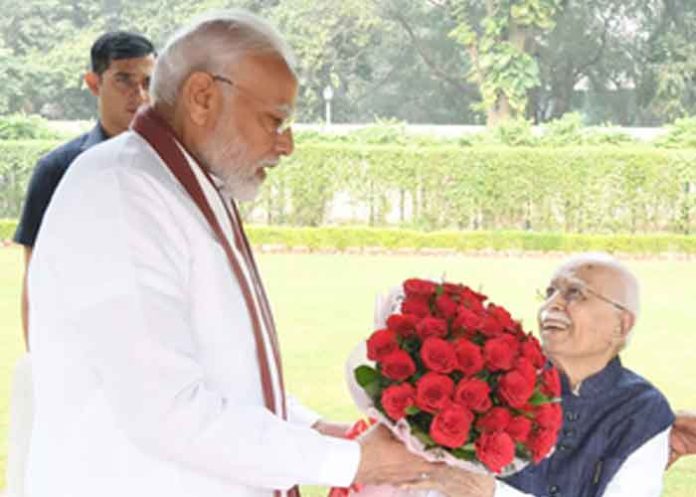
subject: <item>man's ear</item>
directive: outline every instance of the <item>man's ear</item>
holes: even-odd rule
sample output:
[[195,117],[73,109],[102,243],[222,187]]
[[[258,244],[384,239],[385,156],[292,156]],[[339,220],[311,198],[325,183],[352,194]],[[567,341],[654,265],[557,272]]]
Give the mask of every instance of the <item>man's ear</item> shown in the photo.
[[100,87],[101,83],[101,79],[99,75],[94,72],[90,71],[84,75],[84,81],[87,86],[92,94],[97,97],[99,96]]
[[194,72],[188,77],[183,86],[181,94],[184,105],[189,117],[196,125],[204,127],[210,124],[215,117],[215,113],[219,106],[221,95],[211,76],[204,72]]
[[623,338],[627,337],[632,329],[635,323],[635,317],[631,313],[626,311],[622,311],[620,318],[620,324],[621,334]]

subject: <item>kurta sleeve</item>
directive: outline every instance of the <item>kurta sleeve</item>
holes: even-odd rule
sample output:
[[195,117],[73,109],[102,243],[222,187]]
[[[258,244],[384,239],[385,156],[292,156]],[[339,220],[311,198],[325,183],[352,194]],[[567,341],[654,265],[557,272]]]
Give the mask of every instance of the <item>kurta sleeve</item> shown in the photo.
[[662,491],[664,474],[669,458],[669,436],[671,427],[653,437],[632,453],[623,463],[618,471],[607,485],[603,497],[659,497]]

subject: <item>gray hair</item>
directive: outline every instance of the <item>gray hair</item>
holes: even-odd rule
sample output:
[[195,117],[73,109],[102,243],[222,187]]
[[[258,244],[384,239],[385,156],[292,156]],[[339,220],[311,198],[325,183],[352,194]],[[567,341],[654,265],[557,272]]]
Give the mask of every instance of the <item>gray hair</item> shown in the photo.
[[275,27],[257,15],[241,9],[233,9],[206,13],[178,31],[169,39],[162,52],[157,58],[152,78],[150,93],[154,104],[163,103],[173,107],[181,86],[193,72],[200,71],[220,73],[245,56],[251,54],[275,54],[284,60],[288,67],[294,73],[295,60],[290,48]]

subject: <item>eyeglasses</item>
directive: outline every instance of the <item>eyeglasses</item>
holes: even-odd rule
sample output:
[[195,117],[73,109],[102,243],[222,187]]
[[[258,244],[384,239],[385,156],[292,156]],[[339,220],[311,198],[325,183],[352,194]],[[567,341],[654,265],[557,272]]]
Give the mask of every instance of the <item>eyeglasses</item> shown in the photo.
[[613,306],[622,311],[630,312],[626,306],[602,294],[585,284],[575,282],[560,288],[556,286],[550,285],[544,293],[537,290],[537,295],[541,300],[546,301],[561,293],[560,294],[564,301],[569,304],[584,301],[588,299],[588,294]]
[[[284,117],[280,117],[272,113],[268,112],[265,115],[264,126],[269,134],[283,135],[285,133],[294,125],[295,117],[292,112]],[[268,107],[268,103],[257,97],[247,90],[228,78],[220,75],[212,74],[211,76],[213,80],[227,84],[243,93],[249,98],[259,103],[264,107]]]

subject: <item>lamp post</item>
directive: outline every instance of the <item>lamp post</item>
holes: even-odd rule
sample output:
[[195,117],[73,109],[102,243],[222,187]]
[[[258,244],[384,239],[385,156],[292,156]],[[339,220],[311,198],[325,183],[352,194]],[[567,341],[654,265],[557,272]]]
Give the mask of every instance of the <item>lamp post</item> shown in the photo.
[[330,127],[331,123],[331,102],[333,98],[334,94],[333,89],[331,85],[327,85],[323,90],[323,96],[325,103],[325,125]]

